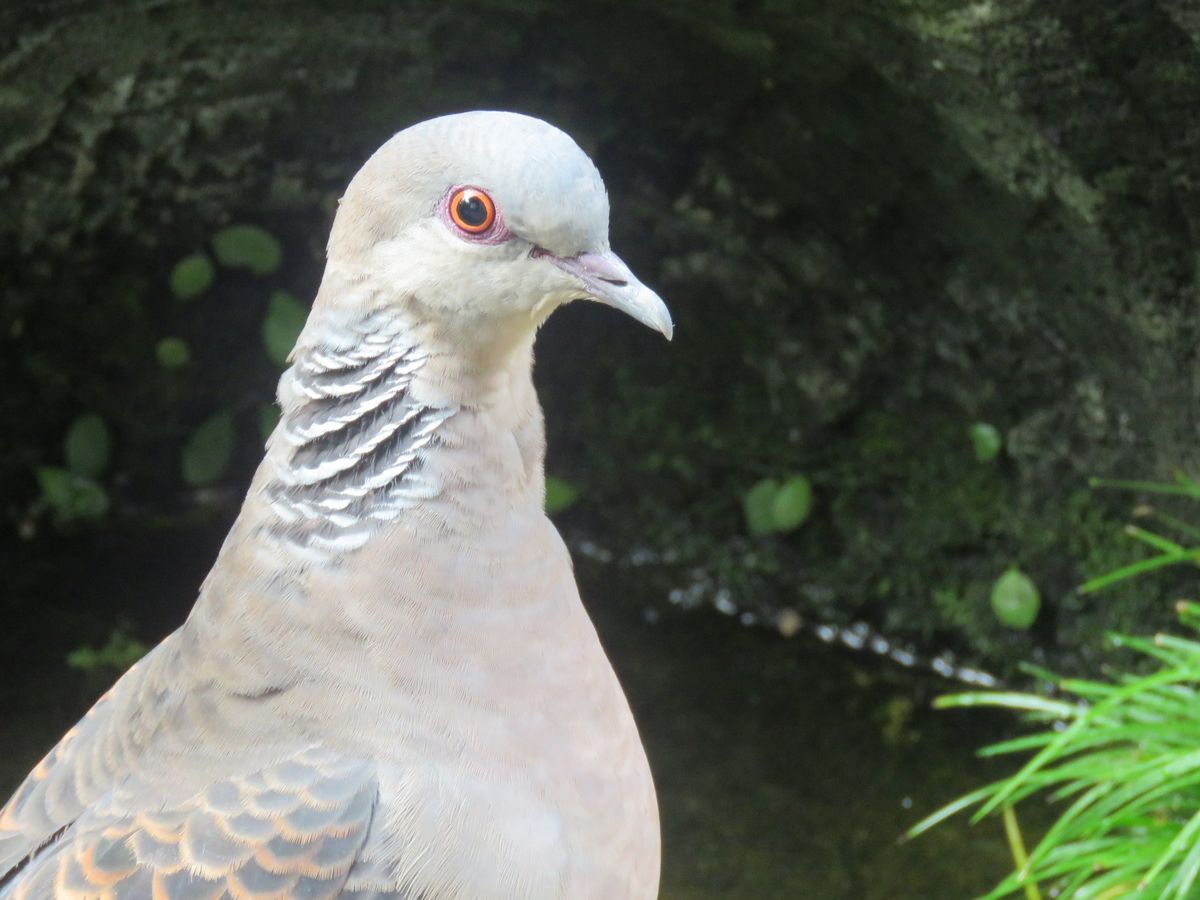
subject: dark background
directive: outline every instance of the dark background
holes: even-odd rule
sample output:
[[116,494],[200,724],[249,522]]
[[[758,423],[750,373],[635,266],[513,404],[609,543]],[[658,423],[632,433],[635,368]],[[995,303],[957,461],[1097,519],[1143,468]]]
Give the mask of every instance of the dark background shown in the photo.
[[[1080,582],[1141,555],[1121,527],[1146,496],[1088,489],[1089,476],[1164,479],[1195,464],[1197,229],[1200,224],[1200,7],[1192,0],[1082,0],[618,3],[576,2],[168,2],[6,4],[0,15],[0,648],[6,660],[0,745],[13,744],[7,788],[142,644],[152,644],[184,617],[262,451],[259,421],[280,373],[261,337],[276,291],[311,299],[335,199],[363,159],[398,128],[435,114],[471,108],[510,108],[549,119],[576,137],[603,171],[613,203],[612,245],[670,303],[678,326],[671,346],[604,309],[570,308],[555,316],[539,340],[538,378],[550,429],[549,469],[580,495],[557,519],[581,561],[585,588],[643,721],[665,804],[668,896],[960,897],[1002,871],[1006,854],[993,829],[896,847],[893,840],[918,815],[985,776],[961,770],[980,734],[955,735],[962,721],[921,711],[935,685],[881,662],[830,652],[787,623],[866,623],[893,643],[1009,676],[1023,658],[1074,671],[1094,668],[1106,629],[1145,631],[1171,622],[1170,600],[1191,586],[1180,574],[1083,596]],[[232,224],[264,229],[282,248],[281,263],[260,274],[217,262],[213,283],[195,298],[177,297],[171,272]],[[799,529],[766,536],[750,533],[742,500],[757,481],[803,474],[813,486],[812,513]],[[1038,587],[1042,606],[1030,629],[1005,627],[988,603],[997,577],[1015,565]],[[209,479],[185,478],[187,449],[214,415],[233,425],[231,458]],[[74,472],[67,438],[83,416],[99,416],[112,446],[99,472]],[[1000,452],[981,462],[967,430],[981,423],[995,428]],[[162,339],[182,339],[191,359],[165,367]],[[77,480],[47,485],[47,468]]]

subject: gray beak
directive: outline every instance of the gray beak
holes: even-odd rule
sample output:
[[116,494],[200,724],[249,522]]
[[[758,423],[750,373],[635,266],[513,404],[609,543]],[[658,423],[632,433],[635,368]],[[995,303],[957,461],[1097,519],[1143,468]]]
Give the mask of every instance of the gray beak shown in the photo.
[[547,253],[544,258],[577,278],[582,284],[587,298],[608,305],[624,312],[643,324],[659,332],[670,341],[673,334],[673,324],[669,310],[662,299],[653,291],[641,283],[621,259],[609,250],[603,253],[583,253],[573,257],[558,257]]

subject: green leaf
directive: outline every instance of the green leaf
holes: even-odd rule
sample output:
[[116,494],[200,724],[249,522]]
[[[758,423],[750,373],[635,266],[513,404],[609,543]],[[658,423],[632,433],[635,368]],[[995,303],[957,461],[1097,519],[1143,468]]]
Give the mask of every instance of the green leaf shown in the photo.
[[182,450],[182,475],[186,484],[193,487],[212,483],[224,474],[230,462],[234,440],[234,421],[232,413],[226,410],[217,413],[200,425],[187,440]]
[[763,479],[751,487],[743,496],[743,509],[747,526],[752,535],[760,536],[772,533],[776,530],[776,524],[774,504],[780,489],[779,482],[775,479]]
[[169,278],[169,285],[172,292],[178,299],[184,300],[193,298],[205,292],[213,283],[215,272],[214,267],[208,256],[202,253],[194,253],[179,260],[172,269]]
[[160,366],[166,369],[175,369],[184,367],[190,362],[191,356],[190,348],[186,341],[178,337],[167,337],[158,342],[155,349],[156,358]]
[[567,480],[553,476],[545,476],[545,494],[544,507],[547,514],[553,515],[565,510],[573,505],[579,497],[579,490]]
[[234,225],[221,230],[212,239],[214,254],[221,265],[231,268],[247,269],[257,275],[269,274],[279,267],[282,257],[281,246],[275,237],[261,228],[253,225]]
[[973,446],[976,459],[981,462],[990,462],[998,456],[1002,448],[1002,439],[998,430],[989,423],[978,422],[969,426],[968,433]]
[[72,489],[71,484],[75,476],[67,469],[59,467],[46,466],[37,468],[35,474],[41,491],[42,497],[50,506],[56,509],[65,508],[69,506]]
[[102,475],[109,463],[111,451],[111,439],[108,427],[102,418],[96,414],[86,414],[76,419],[70,427],[65,438],[64,449],[68,468],[77,475],[94,479]]
[[794,530],[806,521],[812,508],[812,491],[810,481],[804,475],[794,475],[782,484],[774,496],[771,509],[775,530],[785,532]]
[[990,599],[992,609],[998,620],[1007,627],[1023,630],[1028,629],[1036,619],[1040,608],[1040,594],[1031,579],[1015,567],[1009,567],[994,583]]
[[280,419],[281,413],[279,406],[274,403],[264,403],[259,405],[258,410],[258,424],[260,435],[265,442],[273,432]]
[[275,291],[270,298],[267,312],[262,323],[261,331],[262,341],[268,355],[277,365],[284,366],[307,319],[308,309],[293,296],[285,291]]
[[109,499],[103,487],[95,482],[61,467],[39,467],[35,473],[40,487],[42,500],[52,511],[56,519],[61,522],[102,518],[109,509]]

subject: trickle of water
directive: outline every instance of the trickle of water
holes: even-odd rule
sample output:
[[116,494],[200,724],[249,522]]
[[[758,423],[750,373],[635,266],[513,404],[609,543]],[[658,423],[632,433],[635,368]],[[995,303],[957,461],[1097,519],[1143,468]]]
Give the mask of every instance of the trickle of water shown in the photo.
[[[872,653],[905,668],[922,670],[975,687],[993,688],[1001,685],[1000,679],[985,670],[960,664],[952,652],[946,651],[933,656],[922,655],[914,649],[889,639],[866,622],[858,621],[846,625],[808,620],[794,609],[786,607],[765,618],[750,610],[740,609],[730,588],[718,585],[709,571],[700,566],[688,570],[688,584],[669,589],[667,599],[671,605],[688,608],[709,604],[722,614],[734,617],[745,627],[771,626],[787,639],[803,631],[828,644],[839,644],[851,650]],[[601,563],[636,568],[669,563],[678,556],[672,551],[660,552],[645,546],[636,547],[621,557],[591,539],[572,540],[572,546],[583,556]],[[645,621],[652,624],[658,621],[658,613],[648,607],[642,614]],[[743,560],[750,568],[757,560],[753,551],[747,551]]]

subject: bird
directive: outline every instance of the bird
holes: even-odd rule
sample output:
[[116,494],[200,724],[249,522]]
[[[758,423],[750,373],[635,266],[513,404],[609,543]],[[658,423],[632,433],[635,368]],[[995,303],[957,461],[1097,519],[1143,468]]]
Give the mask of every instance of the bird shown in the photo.
[[421,121],[390,137],[353,176],[336,209],[319,289],[277,389],[282,413],[241,508],[185,622],[127,671],[37,765],[0,812],[0,898],[472,898],[651,898],[657,896],[661,853],[658,808],[651,770],[631,710],[580,597],[566,545],[544,512],[544,420],[531,377],[537,328],[561,305],[584,298],[617,308],[670,339],[674,324],[663,300],[635,276],[609,245],[609,200],[598,169],[570,135],[539,119],[512,112],[472,110]]

